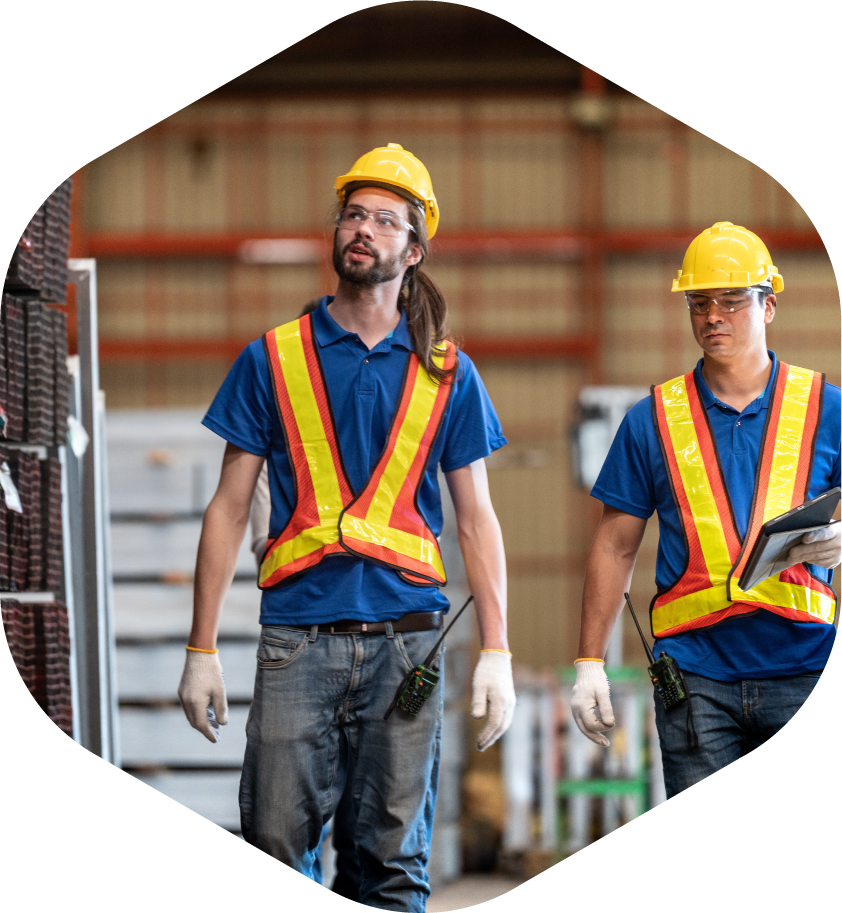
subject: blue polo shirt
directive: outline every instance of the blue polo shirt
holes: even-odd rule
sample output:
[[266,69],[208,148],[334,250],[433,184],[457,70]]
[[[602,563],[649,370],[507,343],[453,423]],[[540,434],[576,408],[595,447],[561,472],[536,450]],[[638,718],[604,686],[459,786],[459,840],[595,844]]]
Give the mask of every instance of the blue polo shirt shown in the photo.
[[[385,446],[398,401],[406,363],[413,348],[404,314],[394,331],[370,350],[357,334],[346,331],[335,322],[327,307],[333,296],[326,296],[313,314],[314,335],[322,363],[343,462],[354,493],[363,489]],[[449,609],[449,602],[436,587],[416,587],[402,581],[395,571],[351,555],[332,555],[302,575],[262,593],[260,623],[269,625],[322,623],[350,618],[366,621],[393,620],[407,613]],[[271,502],[270,537],[278,535],[288,522],[295,504],[295,486],[262,339],[250,343],[235,361],[202,423],[237,447],[267,459]],[[443,521],[437,470],[454,471],[488,455],[506,443],[501,426],[479,374],[470,359],[460,351],[457,378],[417,496],[418,507],[435,536],[440,534]]]
[[[721,681],[787,676],[824,668],[837,632],[833,625],[790,621],[763,609],[751,614],[728,619],[711,627],[656,640],[654,651],[665,650],[686,670]],[[655,583],[660,590],[672,586],[683,572],[686,556],[680,518],[670,487],[669,475],[660,449],[652,413],[651,396],[634,405],[623,420],[591,495],[608,505],[645,520],[658,513],[659,533]],[[741,412],[718,400],[710,391],[701,373],[702,359],[694,370],[717,446],[739,533],[744,536],[748,525],[756,471],[776,366],[776,354],[769,352],[774,366],[765,392]],[[840,411],[842,400],[838,386],[826,384],[808,498],[812,498],[840,484]],[[829,583],[833,572],[824,568],[809,566],[814,575]]]

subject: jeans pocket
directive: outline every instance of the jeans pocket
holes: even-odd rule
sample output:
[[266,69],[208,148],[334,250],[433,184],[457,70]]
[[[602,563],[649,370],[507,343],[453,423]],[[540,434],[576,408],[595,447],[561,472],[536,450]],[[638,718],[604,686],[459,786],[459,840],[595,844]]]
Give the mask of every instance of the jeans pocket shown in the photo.
[[[440,630],[427,631],[395,633],[394,639],[407,666],[407,671],[414,669],[416,665],[424,662],[441,634]],[[437,656],[440,661],[444,653],[444,645],[443,643],[433,658],[435,662]]]
[[260,639],[257,654],[257,666],[262,669],[278,669],[288,666],[303,650],[308,642],[309,636],[307,632],[296,631],[286,628],[266,626],[263,630]]

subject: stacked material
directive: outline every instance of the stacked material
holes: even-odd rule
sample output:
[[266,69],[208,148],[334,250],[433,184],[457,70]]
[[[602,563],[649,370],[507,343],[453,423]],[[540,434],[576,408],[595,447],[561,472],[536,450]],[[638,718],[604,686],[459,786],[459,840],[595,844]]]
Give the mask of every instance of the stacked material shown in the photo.
[[28,297],[35,296],[52,303],[64,303],[66,299],[67,260],[70,232],[70,206],[72,179],[69,178],[56,189],[38,210],[25,230],[13,255],[5,282],[5,289]]
[[5,436],[10,440],[22,441],[24,434],[24,405],[26,374],[26,335],[25,304],[23,300],[4,294],[0,319],[0,347],[4,350],[5,372],[5,398],[1,404],[5,410],[7,418]]
[[64,571],[62,509],[61,464],[55,459],[48,459],[41,462],[41,525],[43,544],[43,561],[44,575],[42,581],[43,588],[49,591],[62,590]]
[[72,736],[72,715],[70,681],[70,642],[66,607],[60,602],[36,600],[52,598],[44,594],[62,590],[64,570],[63,553],[61,463],[55,458],[40,459],[38,453],[0,448],[0,465],[6,464],[20,502],[21,512],[11,509],[4,498],[0,496],[0,591],[22,593],[19,598],[2,600],[2,617],[10,652],[24,682],[40,706],[63,731]]
[[[7,528],[8,520],[8,513],[4,496],[0,498],[0,592],[6,592],[10,591],[10,563]],[[0,451],[0,463],[6,459],[6,454]]]
[[26,686],[40,706],[59,727],[72,737],[72,715],[70,681],[70,644],[67,609],[50,594],[64,592],[61,463],[49,449],[65,444],[67,432],[69,381],[67,370],[67,324],[63,312],[42,302],[62,304],[66,301],[67,259],[69,243],[71,180],[67,180],[43,203],[24,231],[5,277],[0,318],[0,435],[10,443],[0,450],[4,492],[0,497],[0,592],[16,595],[2,602],[2,618],[12,656]]
[[61,501],[61,465],[57,459],[40,459],[36,453],[0,450],[0,462],[8,464],[24,513],[13,512],[0,498],[0,591],[14,592],[33,591],[53,591],[61,588],[63,575],[63,543]]
[[72,178],[68,179],[58,187],[44,203],[43,238],[43,278],[40,290],[41,300],[63,304],[66,300],[67,258],[70,236],[70,205]]
[[6,288],[27,293],[40,293],[44,275],[44,245],[43,247],[45,205],[42,205],[33,217],[24,232],[13,255],[7,274],[5,284]]
[[65,314],[36,301],[4,295],[0,325],[0,404],[6,410],[6,439],[50,446],[63,444],[66,436],[69,384],[67,370],[67,331]]
[[9,648],[19,673],[33,697],[53,722],[72,738],[72,710],[69,668],[70,644],[67,608],[59,602],[34,603],[26,604],[12,599],[0,600],[3,623]]

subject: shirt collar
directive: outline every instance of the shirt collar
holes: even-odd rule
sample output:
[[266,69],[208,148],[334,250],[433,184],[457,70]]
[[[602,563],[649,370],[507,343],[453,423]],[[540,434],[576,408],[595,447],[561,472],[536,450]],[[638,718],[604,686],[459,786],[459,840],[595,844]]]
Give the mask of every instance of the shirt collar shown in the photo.
[[[730,406],[719,400],[710,390],[702,374],[703,358],[696,363],[695,374],[704,407],[707,410],[714,406],[732,411],[736,411]],[[742,413],[759,411],[768,408],[772,390],[772,385],[776,375],[777,363],[776,355],[772,350],[767,350],[772,363],[770,376],[763,394],[751,403],[744,409]]]
[[[330,314],[328,306],[333,300],[334,296],[329,295],[323,297],[312,315],[315,335],[320,347],[328,346],[344,338],[353,337],[358,335],[341,327]],[[394,345],[398,345],[410,351],[414,350],[408,328],[405,312],[401,311],[399,324],[395,328],[376,348],[382,347],[387,349]]]

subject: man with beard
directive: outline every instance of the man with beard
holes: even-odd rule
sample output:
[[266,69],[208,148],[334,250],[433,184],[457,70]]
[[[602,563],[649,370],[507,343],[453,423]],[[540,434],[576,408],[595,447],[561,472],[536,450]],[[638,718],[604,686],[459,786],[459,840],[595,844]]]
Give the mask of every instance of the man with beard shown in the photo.
[[334,842],[337,852],[336,893],[381,909],[423,911],[430,890],[426,871],[438,781],[443,687],[440,682],[416,717],[399,710],[383,719],[400,684],[435,646],[449,604],[438,589],[447,581],[436,538],[443,522],[436,470],[442,466],[455,507],[460,544],[475,605],[482,647],[473,680],[473,715],[488,719],[477,740],[483,751],[509,727],[515,701],[506,631],[506,582],[502,535],[489,498],[484,458],[507,442],[476,368],[447,338],[445,297],[421,267],[440,215],[426,167],[398,144],[367,153],[335,185],[340,204],[332,252],[338,288],[311,313],[271,331],[241,352],[203,422],[228,441],[218,489],[205,514],[196,565],[194,617],[179,694],[190,724],[215,742],[210,703],[219,725],[226,722],[225,692],[215,643],[222,602],[232,577],[258,475],[265,459],[271,498],[269,535],[260,565],[262,631],[240,794],[243,837],[306,876],[319,880],[319,847],[325,825],[335,815]]

